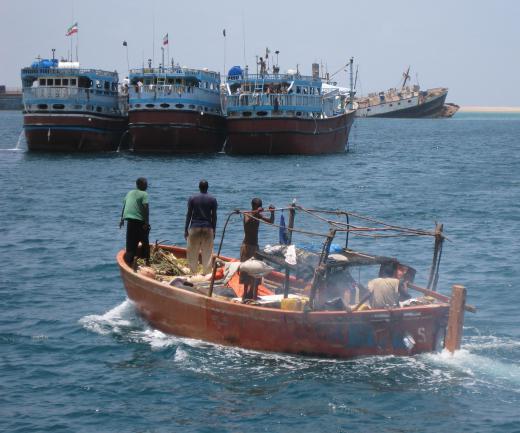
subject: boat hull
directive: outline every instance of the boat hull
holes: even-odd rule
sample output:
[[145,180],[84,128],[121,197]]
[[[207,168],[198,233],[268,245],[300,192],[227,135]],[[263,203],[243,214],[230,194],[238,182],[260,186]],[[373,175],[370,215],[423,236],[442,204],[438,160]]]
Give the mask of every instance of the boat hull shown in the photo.
[[126,117],[113,117],[80,113],[38,114],[26,114],[24,116],[24,130],[27,144],[29,151],[70,152],[88,152],[111,151],[117,150],[127,125]]
[[345,152],[351,127],[354,120],[354,110],[331,118],[321,119],[285,117],[253,118],[228,118],[227,125],[228,136],[225,148],[226,153],[238,155],[243,154],[316,154],[338,153]]
[[367,108],[359,109],[356,116],[361,117],[397,118],[429,118],[442,117],[442,113],[444,109],[445,102],[447,95],[447,90],[437,95],[428,95],[425,100],[419,99],[417,103],[411,106],[404,108],[400,108],[395,101],[391,102],[386,102],[379,105],[370,106],[371,112],[367,112]]
[[[448,304],[438,304],[389,310],[373,310],[350,313],[337,311],[298,312],[252,306],[203,295],[176,288],[133,272],[123,259],[124,251],[120,251],[117,258],[126,292],[142,316],[156,328],[166,333],[197,339],[219,344],[256,350],[314,356],[344,358],[373,355],[410,355],[437,350],[444,337],[448,314]],[[405,337],[410,337],[416,342],[412,347],[405,345]],[[178,257],[184,253],[182,249],[169,247]]]
[[226,137],[225,120],[223,116],[192,111],[172,110],[157,110],[137,111],[129,111],[130,148],[136,152],[165,153],[213,153],[221,151]]

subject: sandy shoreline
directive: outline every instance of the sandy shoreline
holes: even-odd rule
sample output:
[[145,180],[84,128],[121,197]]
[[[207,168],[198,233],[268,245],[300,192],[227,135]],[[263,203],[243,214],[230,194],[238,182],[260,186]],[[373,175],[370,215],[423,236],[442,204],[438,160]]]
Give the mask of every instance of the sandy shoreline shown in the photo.
[[479,112],[486,113],[484,112],[491,113],[520,113],[520,107],[498,107],[476,106],[461,106],[458,112]]

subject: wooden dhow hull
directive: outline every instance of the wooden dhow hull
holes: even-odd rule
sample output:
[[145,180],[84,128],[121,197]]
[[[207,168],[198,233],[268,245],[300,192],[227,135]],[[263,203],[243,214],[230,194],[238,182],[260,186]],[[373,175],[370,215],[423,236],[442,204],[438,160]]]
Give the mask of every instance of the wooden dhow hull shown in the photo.
[[52,113],[39,114],[27,112],[24,116],[24,129],[28,150],[33,151],[64,152],[87,152],[114,151],[118,149],[127,124],[127,118],[120,116],[107,116],[84,113],[62,113],[56,114]]
[[[207,296],[171,286],[134,272],[123,260],[124,251],[120,251],[116,257],[127,294],[141,315],[154,327],[166,333],[197,339],[219,344],[255,350],[324,357],[347,358],[372,355],[410,355],[434,351],[442,347],[448,316],[449,305],[445,303],[393,309],[349,312],[341,311],[287,311],[232,302],[223,298]],[[178,258],[184,254],[184,249],[168,247]]]
[[220,115],[202,113],[195,111],[171,110],[135,110],[129,112],[130,149],[136,152],[163,153],[213,153],[221,151],[226,137],[225,124],[225,118]]
[[288,117],[250,118],[228,118],[227,123],[228,136],[225,148],[226,153],[238,155],[245,154],[264,154],[268,155],[281,154],[300,154],[304,155],[336,153],[345,152],[351,127],[354,120],[354,111],[350,111],[343,114],[328,118],[321,119]]

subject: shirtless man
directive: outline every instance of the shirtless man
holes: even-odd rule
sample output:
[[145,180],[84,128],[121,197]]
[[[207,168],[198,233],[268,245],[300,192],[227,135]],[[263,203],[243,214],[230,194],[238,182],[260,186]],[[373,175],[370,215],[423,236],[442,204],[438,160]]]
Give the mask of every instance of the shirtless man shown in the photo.
[[[258,246],[258,234],[260,219],[271,225],[274,221],[274,208],[271,204],[269,207],[270,215],[269,219],[265,217],[260,213],[263,212],[261,199],[257,198],[253,198],[251,203],[252,209],[250,212],[245,213],[243,218],[244,230],[244,238],[240,250],[240,261],[243,262],[254,256],[259,247]],[[240,281],[244,286],[243,300],[248,299],[253,299],[256,295],[254,288],[257,284],[257,280],[249,275],[241,272]]]

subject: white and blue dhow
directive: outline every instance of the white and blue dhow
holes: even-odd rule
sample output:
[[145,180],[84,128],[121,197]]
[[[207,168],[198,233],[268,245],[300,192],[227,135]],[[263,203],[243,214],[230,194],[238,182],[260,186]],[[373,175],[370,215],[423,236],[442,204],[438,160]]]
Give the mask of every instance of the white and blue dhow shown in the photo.
[[226,137],[225,120],[221,107],[220,90],[220,74],[204,69],[192,69],[178,66],[153,68],[151,67],[131,70],[129,77],[129,119],[130,149],[136,152],[175,153],[207,153],[221,151]]
[[78,152],[101,151],[113,151],[118,148],[127,123],[124,106],[124,101],[120,99],[118,89],[118,74],[114,72],[81,68],[78,62],[60,61],[53,59],[35,61],[31,66],[22,69],[24,128],[28,150]]

